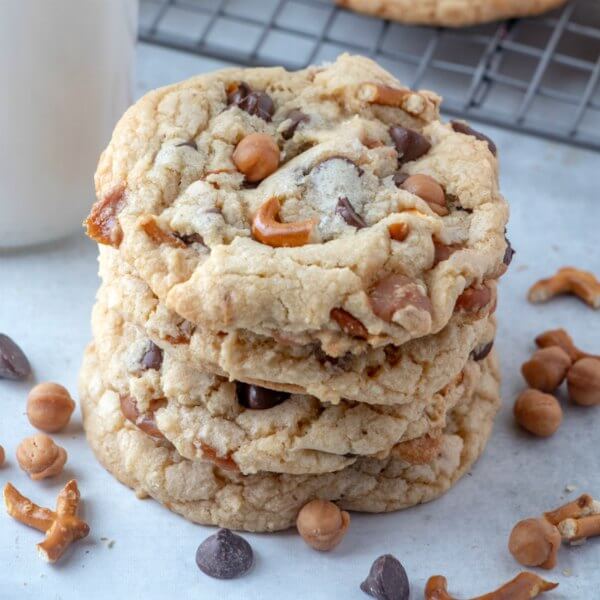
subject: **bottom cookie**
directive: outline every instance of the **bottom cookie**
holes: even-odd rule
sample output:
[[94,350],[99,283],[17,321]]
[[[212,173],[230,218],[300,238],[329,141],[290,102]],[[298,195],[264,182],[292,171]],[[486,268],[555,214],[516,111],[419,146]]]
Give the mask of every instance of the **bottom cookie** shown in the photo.
[[210,462],[185,460],[170,446],[154,440],[123,418],[117,393],[104,388],[93,345],[86,352],[80,378],[80,393],[84,424],[89,442],[99,461],[119,480],[134,489],[139,496],[151,496],[173,511],[194,522],[250,531],[272,531],[284,529],[293,525],[300,508],[313,498],[331,499],[344,509],[368,512],[385,512],[397,510],[432,500],[444,493],[467,471],[482,452],[493,427],[493,420],[499,406],[499,374],[492,355],[488,359],[477,389],[470,402],[461,403],[450,415],[438,456],[432,462],[422,465],[411,465],[394,456],[382,460],[362,458],[351,466],[337,472],[317,475],[290,475],[267,473],[246,476],[220,469]]

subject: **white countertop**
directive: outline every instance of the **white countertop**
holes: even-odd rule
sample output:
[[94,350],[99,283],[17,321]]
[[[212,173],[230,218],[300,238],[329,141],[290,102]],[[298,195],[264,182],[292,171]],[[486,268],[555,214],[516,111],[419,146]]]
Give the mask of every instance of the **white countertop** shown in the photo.
[[[561,299],[540,307],[528,304],[524,298],[529,285],[563,265],[573,265],[600,273],[600,254],[598,250],[600,155],[481,126],[498,144],[502,167],[501,186],[513,209],[508,233],[518,253],[500,287],[498,349],[502,361],[504,405],[485,455],[453,490],[436,502],[390,515],[353,515],[350,529],[339,549],[326,555],[310,550],[294,531],[265,535],[246,535],[256,553],[256,566],[248,576],[228,583],[209,579],[194,566],[196,546],[215,529],[193,525],[149,500],[141,501],[100,467],[85,442],[78,413],[67,431],[55,437],[70,452],[68,466],[60,478],[32,483],[16,465],[15,446],[33,431],[24,414],[26,393],[33,383],[0,381],[0,442],[7,451],[7,463],[0,471],[0,484],[10,481],[41,505],[52,506],[58,489],[72,476],[79,481],[91,536],[74,547],[60,564],[50,567],[38,558],[35,547],[42,534],[13,521],[0,509],[0,599],[29,598],[37,600],[131,598],[225,599],[306,598],[317,600],[368,598],[357,588],[377,556],[391,551],[405,565],[412,587],[412,598],[422,598],[425,581],[434,573],[447,576],[451,592],[462,599],[493,590],[521,570],[506,549],[510,528],[520,519],[551,509],[585,491],[600,496],[600,407],[588,410],[565,405],[565,423],[555,436],[547,440],[534,439],[515,428],[511,412],[514,397],[523,386],[519,367],[533,349],[533,336],[548,328],[565,327],[583,348],[600,354],[600,315],[574,299]],[[32,249],[0,254],[0,331],[13,337],[30,357],[36,381],[53,380],[65,384],[75,395],[77,374],[83,350],[90,337],[89,317],[97,284],[94,244],[81,235]],[[585,546],[561,549],[558,568],[542,575],[561,584],[545,599],[587,599],[598,597],[600,540],[590,540]],[[143,46],[139,50],[138,92],[216,67],[220,63]],[[566,484],[577,488],[570,494],[565,491]]]

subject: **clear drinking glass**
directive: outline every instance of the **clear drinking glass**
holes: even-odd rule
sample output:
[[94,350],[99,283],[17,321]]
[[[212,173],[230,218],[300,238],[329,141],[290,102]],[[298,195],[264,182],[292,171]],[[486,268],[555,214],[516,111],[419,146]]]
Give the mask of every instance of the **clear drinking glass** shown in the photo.
[[137,0],[1,0],[0,5],[0,79],[3,88],[0,99],[0,249],[54,240],[78,229],[93,199],[93,175],[99,154],[107,143],[116,121],[132,100],[134,52],[137,16]]

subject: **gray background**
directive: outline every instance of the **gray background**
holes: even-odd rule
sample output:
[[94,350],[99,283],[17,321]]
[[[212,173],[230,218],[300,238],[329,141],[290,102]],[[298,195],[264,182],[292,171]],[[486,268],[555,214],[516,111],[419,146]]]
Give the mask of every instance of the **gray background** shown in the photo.
[[[517,253],[511,268],[500,284],[498,349],[502,360],[504,405],[486,454],[453,490],[437,502],[389,515],[353,515],[349,532],[337,550],[326,555],[310,550],[294,531],[268,535],[245,535],[256,551],[256,567],[246,578],[230,582],[213,581],[199,572],[194,563],[195,549],[213,529],[190,524],[151,501],[140,501],[99,466],[86,444],[77,413],[68,431],[55,437],[70,452],[67,467],[61,478],[32,483],[17,467],[13,452],[21,439],[32,432],[24,413],[26,395],[31,383],[0,382],[0,443],[7,449],[7,464],[0,471],[0,484],[9,480],[40,504],[52,507],[58,489],[70,476],[78,478],[84,500],[84,513],[93,530],[89,538],[77,544],[59,565],[49,567],[38,558],[34,545],[42,535],[13,521],[0,509],[0,598],[64,599],[179,598],[261,599],[265,598],[366,599],[358,587],[376,556],[391,551],[405,564],[412,586],[412,598],[422,598],[425,581],[433,574],[445,574],[455,597],[466,598],[488,592],[515,575],[520,569],[506,549],[509,531],[516,520],[548,510],[585,491],[600,495],[598,446],[600,410],[565,406],[565,422],[557,434],[548,440],[533,439],[515,428],[511,414],[514,397],[524,386],[518,370],[533,348],[533,336],[545,329],[564,326],[584,349],[600,353],[600,317],[575,299],[562,299],[541,307],[528,304],[524,298],[529,284],[568,263],[600,273],[598,173],[600,164],[599,154],[485,127],[500,149],[502,188],[512,207],[509,234]],[[33,361],[36,381],[56,380],[75,391],[81,354],[90,336],[89,317],[96,287],[96,247],[81,235],[31,250],[0,254],[0,329],[19,342]],[[594,539],[582,547],[561,549],[558,568],[544,575],[561,583],[548,599],[597,598],[599,542]],[[138,93],[222,65],[214,62],[141,45],[138,52]],[[569,495],[565,485],[577,486]]]

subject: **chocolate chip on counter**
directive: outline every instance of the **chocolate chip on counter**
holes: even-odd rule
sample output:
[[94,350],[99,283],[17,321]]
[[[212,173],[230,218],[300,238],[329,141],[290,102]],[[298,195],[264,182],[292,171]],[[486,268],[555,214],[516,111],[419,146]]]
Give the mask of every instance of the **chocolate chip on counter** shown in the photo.
[[297,128],[301,123],[306,122],[310,120],[308,116],[299,109],[292,109],[286,116],[286,120],[290,120],[291,122],[287,128],[282,132],[282,136],[284,140],[288,140],[292,138]]
[[241,382],[236,382],[236,393],[238,401],[241,405],[249,409],[258,410],[270,409],[282,403],[290,397],[290,393],[269,389],[254,385],[248,384]]
[[193,150],[197,150],[198,149],[197,144],[194,140],[188,140],[190,141],[180,143],[175,146],[178,147],[189,147],[193,149]]
[[228,95],[228,104],[237,106],[249,114],[257,116],[268,122],[270,121],[275,109],[274,104],[270,96],[263,92],[257,91],[253,91],[249,85],[244,82],[240,82]]
[[407,162],[415,160],[425,154],[430,150],[431,146],[430,142],[421,134],[416,131],[399,126],[392,126],[389,130],[390,135],[398,152],[400,162]]
[[207,538],[199,546],[196,553],[196,563],[200,570],[208,576],[219,579],[230,579],[238,577],[249,571],[253,564],[254,558],[251,546],[245,539],[229,530],[223,528]]
[[400,562],[393,555],[387,554],[381,556],[375,560],[365,581],[361,583],[360,587],[362,591],[378,600],[408,600],[410,591],[409,581],[405,570]]
[[491,351],[495,342],[493,340],[485,344],[477,347],[471,352],[472,359],[476,361],[480,361],[487,357]]
[[27,378],[31,372],[31,367],[27,358],[21,349],[11,338],[4,334],[0,334],[0,378],[18,380]]
[[456,132],[472,136],[479,140],[486,141],[488,145],[490,151],[495,157],[497,154],[497,148],[495,144],[489,137],[478,131],[472,128],[466,123],[462,121],[450,121],[452,129]]
[[151,341],[150,340],[148,348],[145,352],[140,361],[141,368],[144,370],[150,370],[148,369],[158,370],[161,368],[163,360],[163,350]]
[[398,171],[393,175],[393,181],[396,186],[396,187],[400,187],[409,177],[409,175],[405,173]]
[[361,216],[357,214],[347,197],[340,197],[335,209],[335,213],[341,217],[349,225],[357,228],[358,229],[368,226]]
[[516,252],[512,246],[509,239],[508,239],[505,234],[505,240],[507,245],[503,259],[503,261],[504,265],[509,266],[511,263],[514,256]]

